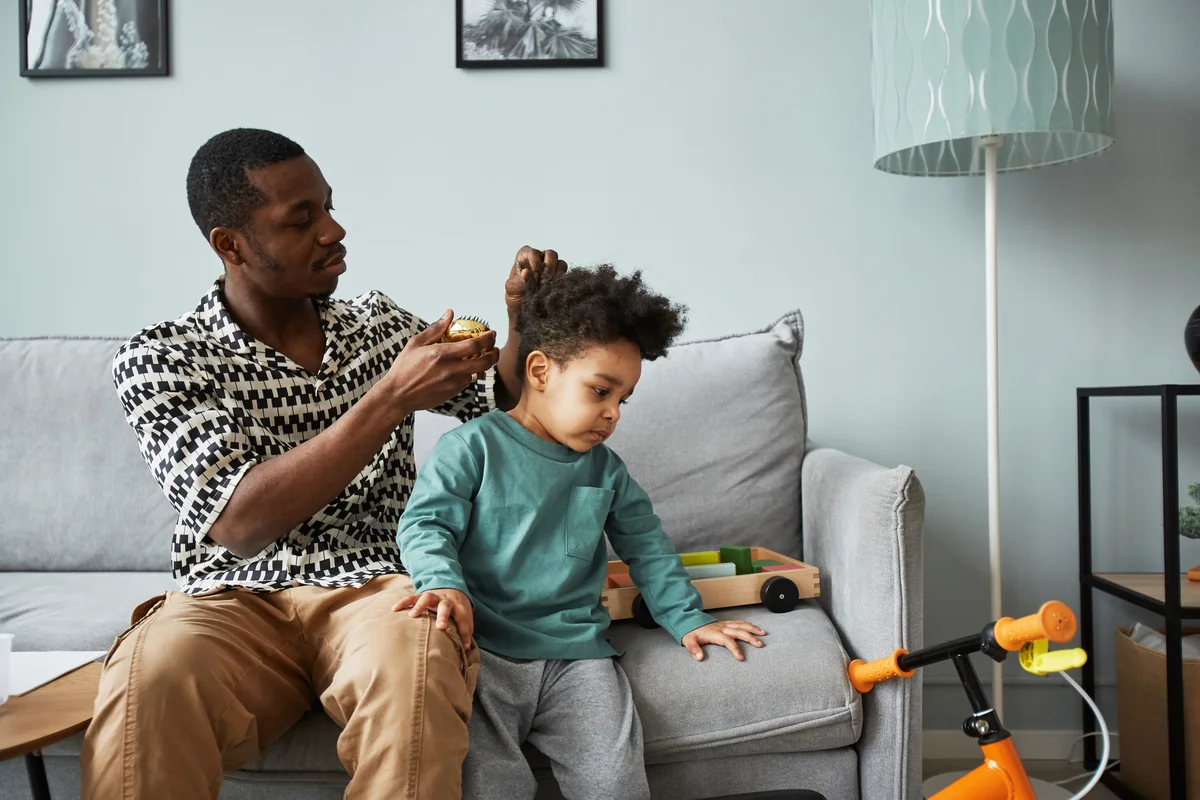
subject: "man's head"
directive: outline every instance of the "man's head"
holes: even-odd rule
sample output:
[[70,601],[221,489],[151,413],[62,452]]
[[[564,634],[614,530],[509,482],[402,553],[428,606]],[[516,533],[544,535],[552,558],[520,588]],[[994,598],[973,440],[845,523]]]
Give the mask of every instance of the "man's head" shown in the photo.
[[628,400],[641,376],[641,361],[662,358],[686,325],[686,308],[646,288],[639,271],[622,278],[608,265],[590,269],[575,269],[544,283],[529,281],[517,320],[524,387],[522,402],[555,441],[582,453],[609,437],[620,419],[620,406]]
[[211,138],[194,155],[187,175],[187,194],[192,217],[230,273],[247,282],[261,297],[286,299],[328,296],[336,289],[338,275],[345,271],[344,229],[332,218],[332,192],[317,166],[299,145],[280,134],[258,129],[230,129]]

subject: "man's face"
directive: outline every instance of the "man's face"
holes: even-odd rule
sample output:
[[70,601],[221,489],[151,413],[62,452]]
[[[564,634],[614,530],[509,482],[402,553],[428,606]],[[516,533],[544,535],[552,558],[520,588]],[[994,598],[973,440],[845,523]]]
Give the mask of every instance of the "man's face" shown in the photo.
[[546,430],[555,440],[577,452],[585,452],[608,438],[615,429],[621,415],[620,406],[628,400],[641,376],[642,362],[640,350],[631,342],[623,340],[612,343],[594,346],[564,366],[551,364],[536,413]]
[[238,265],[246,279],[268,297],[295,299],[330,296],[337,287],[338,277],[346,271],[344,239],[345,231],[332,217],[332,192],[314,161],[308,155],[248,172],[250,179],[268,199],[252,213],[249,222],[241,235],[246,246],[239,249],[245,263]]

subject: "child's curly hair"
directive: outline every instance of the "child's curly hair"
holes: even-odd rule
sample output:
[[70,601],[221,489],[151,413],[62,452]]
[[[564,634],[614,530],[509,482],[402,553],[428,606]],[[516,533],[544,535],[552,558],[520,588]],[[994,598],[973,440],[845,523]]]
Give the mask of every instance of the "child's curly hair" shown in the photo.
[[664,356],[686,325],[687,308],[651,291],[645,284],[640,270],[622,278],[610,264],[588,268],[574,268],[547,282],[528,277],[516,325],[521,341],[519,350],[520,376],[524,380],[524,368],[532,351],[541,351],[561,366],[592,346],[627,340],[637,346],[643,359],[652,361]]

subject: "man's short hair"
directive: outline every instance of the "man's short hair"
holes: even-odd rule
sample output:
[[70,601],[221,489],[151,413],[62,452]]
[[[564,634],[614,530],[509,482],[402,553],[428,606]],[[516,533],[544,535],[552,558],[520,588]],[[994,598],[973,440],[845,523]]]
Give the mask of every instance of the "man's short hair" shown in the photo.
[[267,198],[250,180],[247,172],[303,156],[306,152],[300,145],[280,134],[261,129],[239,128],[225,131],[212,137],[199,148],[191,161],[187,176],[187,197],[192,216],[206,240],[214,228],[223,227],[244,230],[253,211],[263,205]]
[[686,325],[687,309],[652,291],[645,285],[640,270],[622,278],[610,264],[591,268],[573,268],[557,278],[542,282],[529,277],[517,321],[517,331],[520,336],[519,361],[522,381],[529,354],[540,350],[561,367],[594,345],[626,340],[637,346],[643,359],[652,361],[664,356]]

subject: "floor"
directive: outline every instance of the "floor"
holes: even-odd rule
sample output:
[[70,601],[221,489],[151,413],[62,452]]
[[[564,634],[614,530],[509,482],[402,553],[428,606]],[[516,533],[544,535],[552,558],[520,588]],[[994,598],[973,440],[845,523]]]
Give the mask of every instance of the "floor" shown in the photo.
[[[1053,782],[1083,774],[1082,764],[1067,765],[1060,761],[1026,761],[1026,769],[1031,777]],[[923,774],[930,777],[944,772],[965,771],[978,766],[977,762],[943,760],[925,760],[923,767]],[[1116,795],[1102,785],[1097,785],[1087,796],[1088,800],[1116,800]],[[1089,779],[1083,779],[1070,783],[1064,787],[1073,793],[1082,787]]]

